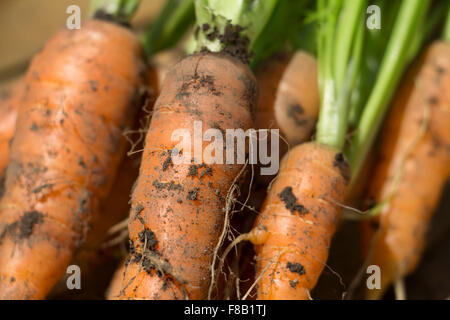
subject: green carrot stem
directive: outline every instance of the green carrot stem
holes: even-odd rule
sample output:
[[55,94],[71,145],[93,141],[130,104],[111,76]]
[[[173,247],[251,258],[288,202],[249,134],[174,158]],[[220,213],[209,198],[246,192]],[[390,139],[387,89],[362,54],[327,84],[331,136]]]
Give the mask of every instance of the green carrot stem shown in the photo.
[[[410,60],[413,60],[417,55],[426,41],[432,34],[440,24],[445,17],[446,11],[450,2],[441,1],[432,6],[431,11],[426,17],[424,16],[420,24],[416,28],[416,35],[413,40],[413,42],[410,46]],[[424,22],[426,18],[426,23]]]
[[408,0],[402,2],[397,20],[386,50],[376,82],[357,127],[356,132],[346,152],[352,172],[352,182],[354,182],[360,171],[368,152],[372,145],[389,105],[389,102],[410,59],[408,47],[412,41],[416,27],[428,8],[431,0]]
[[317,142],[340,150],[344,148],[348,125],[348,118],[350,94],[355,83],[358,67],[361,60],[363,40],[363,33],[360,29],[365,27],[361,20],[367,1],[363,0],[345,1],[329,1],[321,0],[318,4],[319,11],[330,10],[324,21],[319,34],[319,86],[322,100],[317,128]]
[[104,14],[110,17],[110,18],[118,23],[127,23],[129,22],[139,6],[140,0],[91,0],[90,5],[90,12],[92,16],[96,15],[100,11]]
[[377,0],[370,3],[378,6],[382,15],[382,28],[378,29],[367,29],[365,33],[365,40],[363,51],[363,56],[354,89],[351,95],[349,119],[349,124],[350,130],[354,129],[357,125],[359,121],[368,97],[375,82],[377,73],[383,57],[391,31],[395,21],[401,1],[383,0]]
[[219,52],[229,45],[225,40],[221,39],[220,35],[224,35],[227,27],[229,31],[230,26],[238,33],[241,38],[248,40],[246,48],[249,54],[253,45],[271,17],[276,6],[280,0],[266,0],[262,1],[258,0],[195,0],[195,5],[196,21],[198,29],[196,35],[196,51],[206,48],[213,52]]
[[443,40],[449,42],[450,42],[450,6],[449,4],[447,11],[447,15],[444,29],[443,36]]
[[157,19],[146,31],[142,37],[143,46],[147,56],[150,56],[161,50],[165,49],[175,44],[184,34],[189,27],[189,26],[193,24],[195,19],[194,5],[193,0],[168,0]]

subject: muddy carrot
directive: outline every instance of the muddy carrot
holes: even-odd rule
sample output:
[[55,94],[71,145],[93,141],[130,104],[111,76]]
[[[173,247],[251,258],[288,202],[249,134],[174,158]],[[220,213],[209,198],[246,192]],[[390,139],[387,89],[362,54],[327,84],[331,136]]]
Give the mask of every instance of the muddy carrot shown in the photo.
[[90,220],[98,214],[101,203],[108,194],[125,149],[125,142],[121,140],[122,131],[131,124],[138,109],[141,105],[140,97],[145,85],[145,73],[142,51],[138,41],[132,32],[111,22],[93,20],[85,22],[80,30],[63,30],[56,34],[33,60],[25,79],[26,90],[19,111],[9,164],[6,173],[5,187],[0,204],[0,297],[4,299],[39,299],[44,297],[58,280],[71,260],[76,249],[83,242],[89,228]]
[[[321,99],[321,104],[315,141],[297,146],[286,154],[280,166],[279,174],[271,186],[264,204],[251,232],[240,237],[255,244],[257,266],[255,284],[258,299],[311,299],[311,291],[315,286],[323,269],[326,265],[330,243],[340,217],[341,210],[353,172],[343,153],[346,143],[351,93],[355,85],[356,69],[362,57],[363,36],[365,27],[363,18],[366,6],[365,0],[350,3],[340,2],[318,1],[318,14],[323,15],[319,22],[318,41],[319,84]],[[405,52],[406,44],[410,38],[410,35],[395,38],[397,45],[396,52]],[[403,16],[402,22],[411,27],[417,21],[415,15],[410,13]],[[412,9],[415,14],[422,9],[420,3],[416,1]],[[403,10],[409,10],[409,3],[404,5]]]
[[420,60],[407,75],[394,100],[393,106],[387,121],[380,144],[380,151],[367,197],[368,201],[381,205],[379,214],[371,220],[362,222],[362,234],[366,255],[371,255],[370,263],[381,267],[381,289],[367,290],[367,298],[371,299],[380,298],[388,287],[413,271],[419,262],[426,243],[426,235],[431,217],[436,207],[450,171],[450,131],[448,127],[450,120],[450,42],[439,41],[433,44],[426,50]]
[[[240,19],[229,22],[222,3],[203,0],[196,2],[198,52],[183,59],[167,73],[155,107],[146,140],[138,182],[132,196],[129,227],[131,249],[126,263],[118,299],[202,299],[214,296],[215,268],[214,264],[227,222],[226,216],[229,204],[229,193],[234,187],[243,168],[243,162],[223,164],[222,160],[212,162],[196,157],[188,147],[178,148],[179,138],[173,142],[172,135],[176,129],[185,129],[190,141],[194,133],[194,122],[202,123],[203,130],[215,129],[222,133],[227,129],[248,130],[252,124],[252,112],[256,106],[257,89],[256,80],[247,63],[251,40],[270,15],[276,1],[263,5],[254,5],[253,9],[238,7],[243,4],[226,2],[227,6],[235,6],[246,20],[246,14],[251,14],[260,24],[240,25]],[[182,162],[175,161],[173,149],[187,158]],[[236,158],[236,149],[232,154]],[[199,151],[205,151],[205,146]]]

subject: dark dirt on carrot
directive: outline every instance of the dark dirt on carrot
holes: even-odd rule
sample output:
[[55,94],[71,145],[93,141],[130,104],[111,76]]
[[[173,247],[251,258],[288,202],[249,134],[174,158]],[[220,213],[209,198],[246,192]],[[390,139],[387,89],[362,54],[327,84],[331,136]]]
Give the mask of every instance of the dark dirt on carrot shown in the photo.
[[333,166],[338,168],[346,181],[349,182],[351,177],[350,168],[348,162],[347,162],[343,153],[337,153],[334,160],[333,165]]
[[294,273],[296,273],[300,275],[304,275],[306,272],[304,266],[299,263],[297,263],[287,262],[286,267],[290,271]]
[[288,116],[292,118],[298,126],[302,126],[306,124],[308,121],[309,120],[302,118],[304,119],[299,118],[299,116],[301,116],[305,113],[304,110],[300,104],[296,104],[289,107]]
[[297,203],[297,199],[293,193],[292,191],[292,187],[290,186],[286,186],[280,194],[280,198],[284,203],[287,209],[293,214],[297,212],[301,215],[307,214],[309,211],[302,205]]

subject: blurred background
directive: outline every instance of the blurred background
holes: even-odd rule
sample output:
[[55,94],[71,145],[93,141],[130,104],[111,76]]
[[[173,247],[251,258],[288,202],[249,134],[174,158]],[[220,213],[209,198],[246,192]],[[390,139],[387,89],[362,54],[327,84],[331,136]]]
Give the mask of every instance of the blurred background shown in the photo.
[[[70,15],[65,12],[69,5],[78,5],[81,10],[81,16],[82,20],[86,19],[88,15],[89,0],[0,0],[0,90],[6,88],[17,78],[24,73],[32,56],[40,49],[47,39],[59,29],[65,27],[67,17]],[[158,13],[166,0],[143,0],[135,17],[132,22],[134,28],[140,30],[150,22]]]

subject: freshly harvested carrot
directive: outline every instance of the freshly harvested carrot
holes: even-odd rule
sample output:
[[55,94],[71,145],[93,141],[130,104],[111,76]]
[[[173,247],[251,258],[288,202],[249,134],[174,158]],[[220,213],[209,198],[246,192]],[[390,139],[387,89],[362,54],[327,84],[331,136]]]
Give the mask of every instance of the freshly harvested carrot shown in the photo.
[[126,142],[121,139],[122,131],[133,123],[134,117],[141,103],[141,94],[144,88],[145,72],[142,51],[138,40],[131,31],[110,22],[93,20],[85,22],[80,30],[63,30],[56,34],[33,60],[25,79],[26,91],[20,107],[5,183],[5,190],[0,203],[0,299],[39,299],[44,297],[58,280],[73,257],[74,253],[86,236],[90,222],[100,211],[101,204],[109,193],[118,167],[125,151]]
[[[9,153],[10,148],[9,145],[14,134],[18,109],[24,92],[24,80],[20,80],[6,91],[0,95],[0,177],[2,176],[2,172],[6,167],[9,161]],[[0,189],[1,191],[1,184]]]
[[331,239],[340,216],[340,208],[338,204],[343,201],[349,177],[349,168],[341,153],[337,153],[334,149],[321,145],[315,142],[299,145],[286,154],[280,165],[280,171],[269,191],[260,213],[255,221],[254,228],[245,238],[255,244],[257,266],[256,275],[258,283],[257,299],[310,299],[309,291],[313,289],[326,263]]
[[450,43],[436,42],[427,49],[418,64],[410,71],[396,96],[382,136],[380,151],[367,198],[372,202],[382,205],[379,215],[371,220],[362,222],[362,235],[366,253],[371,255],[370,263],[381,267],[381,290],[367,290],[367,297],[373,299],[381,297],[390,284],[412,272],[416,267],[424,250],[429,222],[435,209],[444,185],[450,172],[450,131],[448,126],[450,122]]
[[255,72],[260,89],[260,93],[258,103],[258,110],[255,122],[255,127],[259,129],[275,129],[279,128],[281,133],[292,146],[307,141],[310,137],[316,123],[318,115],[320,103],[317,74],[317,63],[315,58],[307,52],[301,51],[290,54],[280,54],[273,57],[263,64]]
[[132,196],[132,207],[130,212],[129,231],[132,250],[127,261],[120,292],[118,299],[199,299],[206,298],[211,279],[211,265],[224,221],[224,208],[228,190],[244,165],[236,164],[173,163],[170,151],[180,142],[171,140],[172,131],[184,128],[193,136],[193,121],[202,121],[204,131],[210,128],[240,128],[246,131],[251,125],[251,111],[255,103],[256,93],[256,81],[248,66],[226,53],[197,53],[182,60],[167,73],[160,95],[156,103],[147,137],[138,180]]

